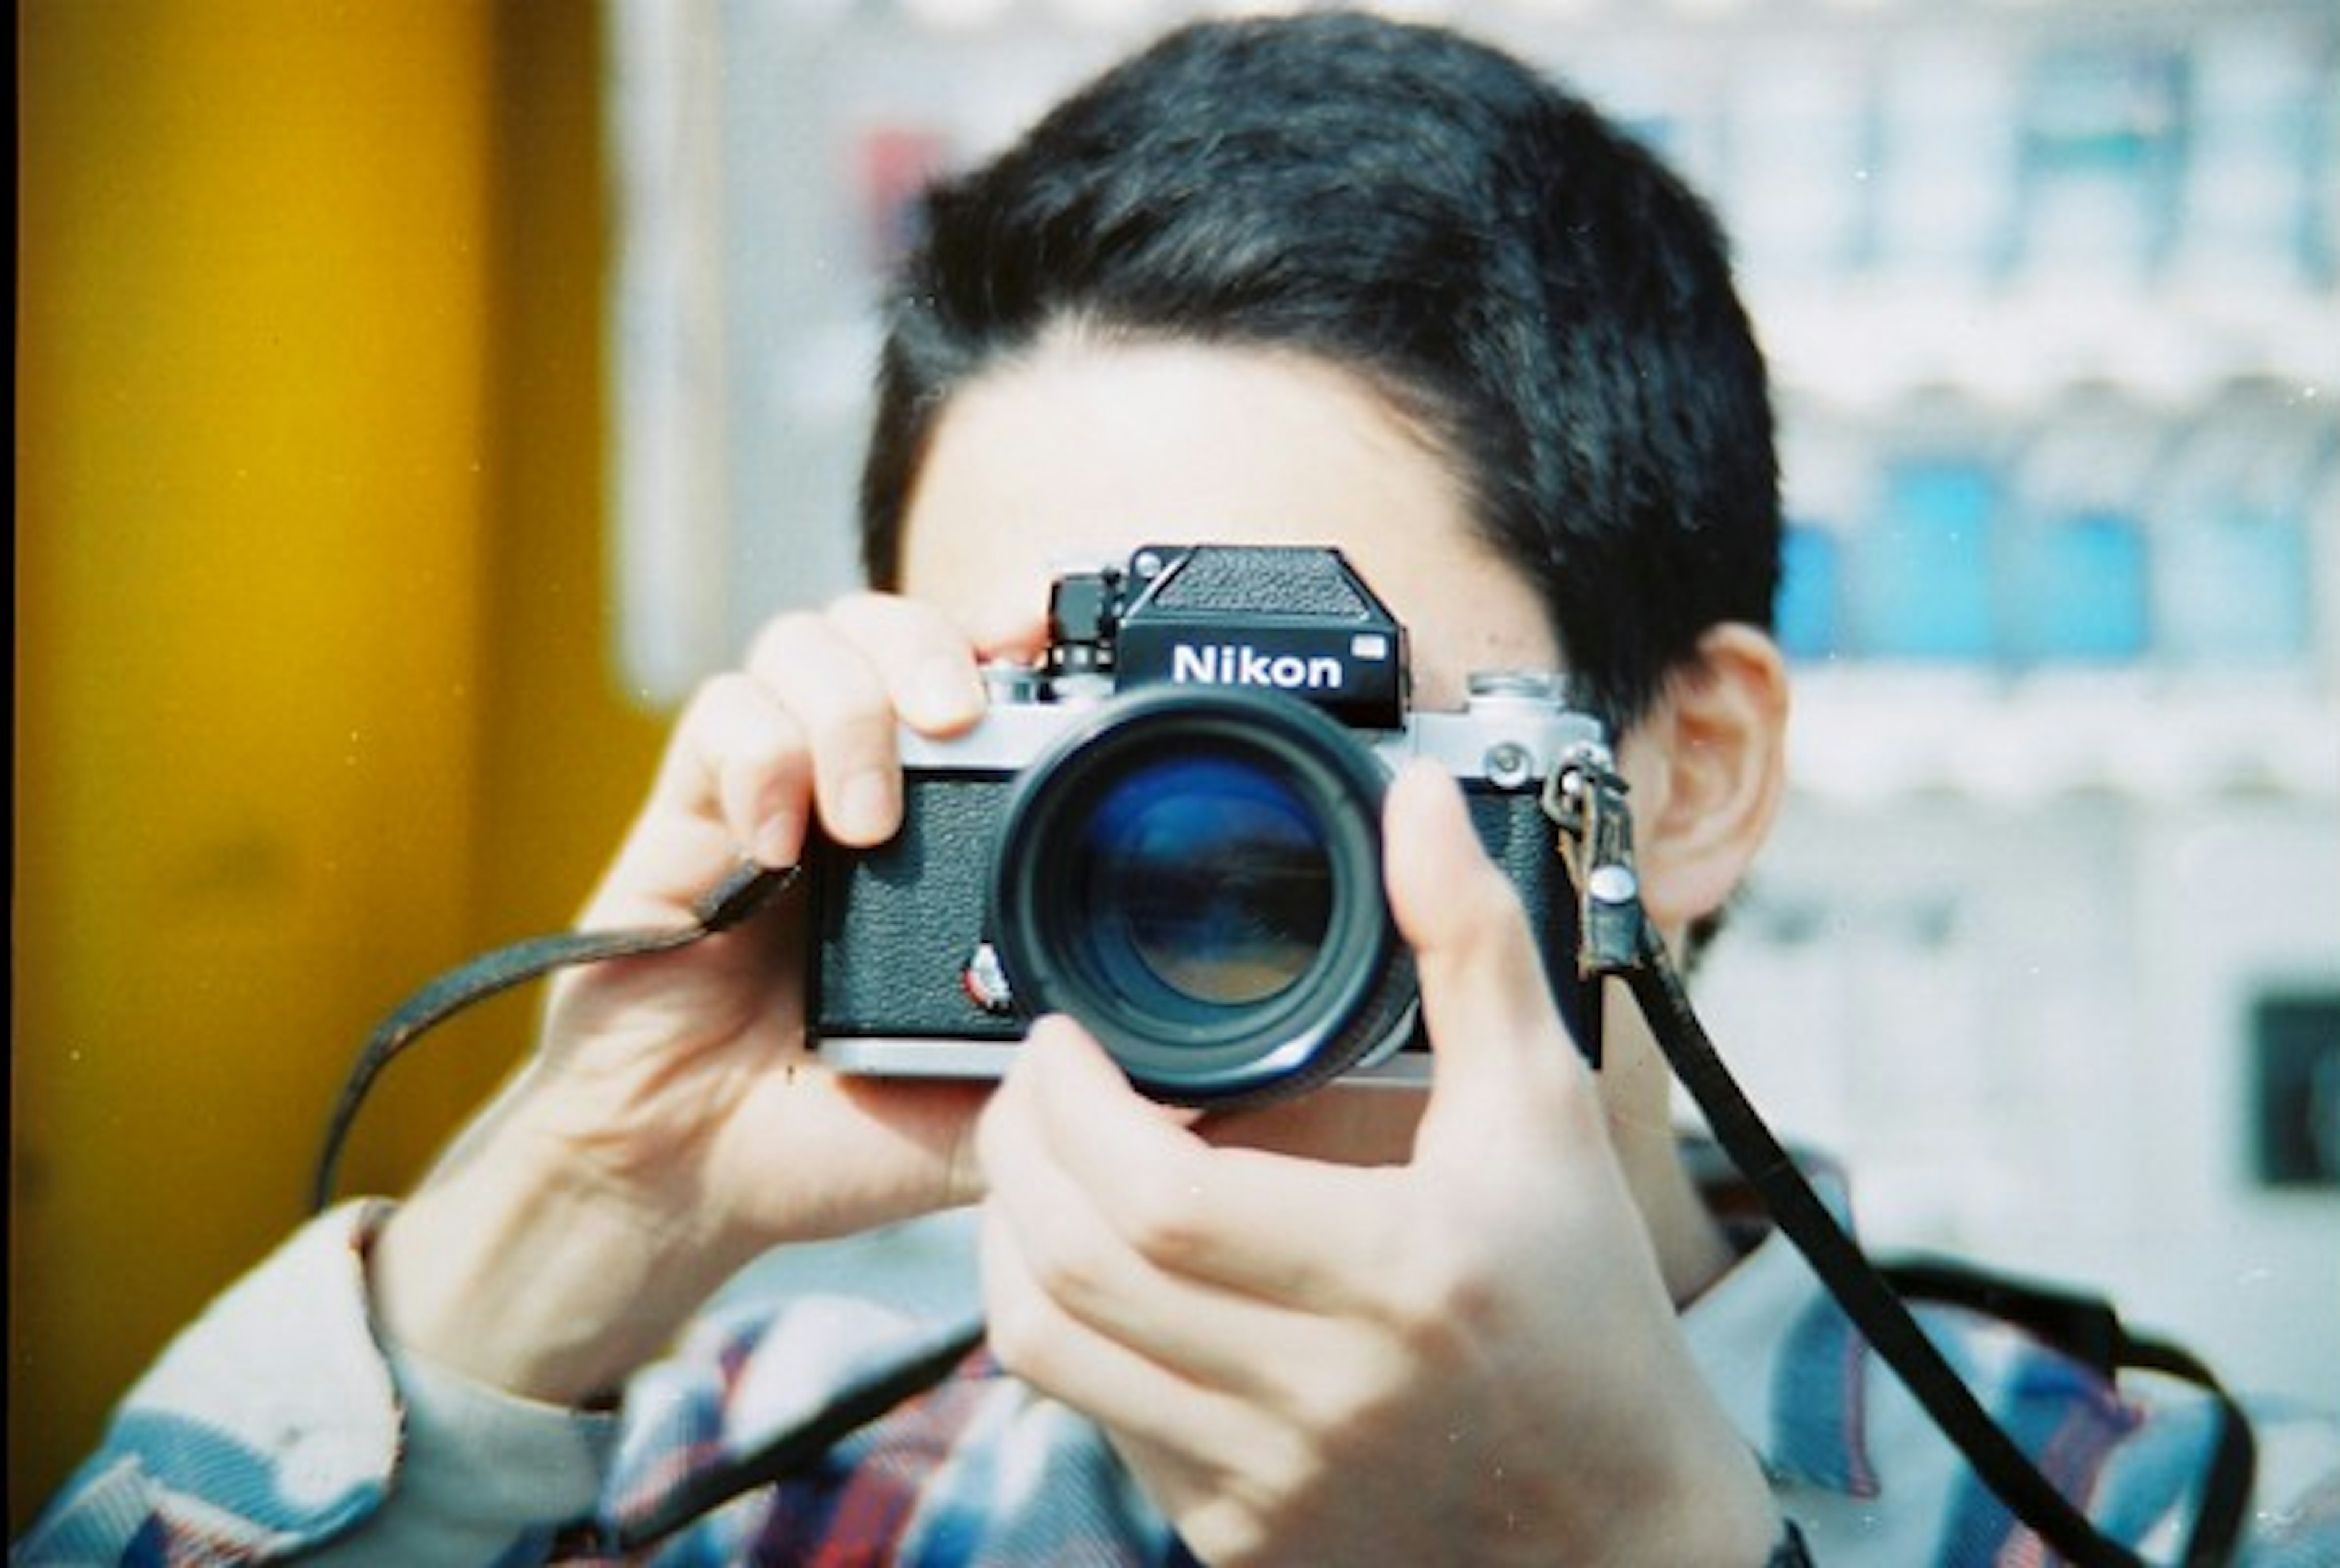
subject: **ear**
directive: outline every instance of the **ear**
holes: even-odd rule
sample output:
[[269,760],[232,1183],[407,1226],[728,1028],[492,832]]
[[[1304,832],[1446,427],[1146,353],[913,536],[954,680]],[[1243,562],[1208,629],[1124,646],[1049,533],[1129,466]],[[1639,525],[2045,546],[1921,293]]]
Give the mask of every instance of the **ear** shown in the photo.
[[1645,908],[1672,940],[1688,924],[1720,908],[1737,888],[1770,832],[1784,790],[1788,685],[1783,659],[1772,640],[1753,626],[1725,622],[1702,635],[1694,658],[1671,676],[1659,700],[1624,739],[1620,762],[1631,788],[1636,854]]

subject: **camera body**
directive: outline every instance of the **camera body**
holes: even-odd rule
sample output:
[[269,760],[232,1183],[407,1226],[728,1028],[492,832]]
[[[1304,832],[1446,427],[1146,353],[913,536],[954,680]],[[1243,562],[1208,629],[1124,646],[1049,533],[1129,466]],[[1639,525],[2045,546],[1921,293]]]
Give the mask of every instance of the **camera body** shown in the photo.
[[1462,711],[1408,710],[1404,630],[1335,550],[1205,545],[1148,547],[1121,566],[1060,576],[1051,593],[1051,649],[1040,667],[988,671],[994,699],[976,729],[942,741],[904,730],[905,820],[895,839],[868,850],[818,843],[808,860],[811,904],[808,1018],[823,1059],[847,1071],[894,1076],[998,1077],[1035,1016],[1066,1010],[1086,1024],[1145,1092],[1179,1104],[1227,1106],[1294,1094],[1338,1076],[1420,1077],[1425,1068],[1410,961],[1390,921],[1381,882],[1379,805],[1388,779],[1410,758],[1433,757],[1460,781],[1482,844],[1520,892],[1563,1012],[1588,1053],[1594,1052],[1577,991],[1575,897],[1542,801],[1546,780],[1581,748],[1601,744],[1599,721],[1570,706],[1556,675],[1475,675]]

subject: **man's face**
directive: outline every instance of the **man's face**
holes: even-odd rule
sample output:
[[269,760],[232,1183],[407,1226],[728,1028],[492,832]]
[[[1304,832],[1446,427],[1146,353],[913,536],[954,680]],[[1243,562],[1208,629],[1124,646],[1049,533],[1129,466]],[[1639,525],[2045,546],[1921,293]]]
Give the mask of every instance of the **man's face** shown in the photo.
[[903,590],[949,610],[987,650],[1033,652],[1044,637],[1048,583],[1065,564],[1116,561],[1146,542],[1335,545],[1410,630],[1415,704],[1426,708],[1459,707],[1470,670],[1556,667],[1557,647],[1532,589],[1472,531],[1462,490],[1442,459],[1364,380],[1314,360],[1256,350],[1177,344],[1086,344],[1062,342],[987,374],[957,394],[940,420],[908,507],[903,557]]

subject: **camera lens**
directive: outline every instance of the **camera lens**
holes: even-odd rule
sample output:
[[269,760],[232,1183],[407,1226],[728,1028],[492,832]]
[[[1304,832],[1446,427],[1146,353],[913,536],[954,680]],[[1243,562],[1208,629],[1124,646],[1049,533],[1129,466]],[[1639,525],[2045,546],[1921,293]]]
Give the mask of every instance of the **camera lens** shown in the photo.
[[1175,1103],[1219,1105],[1288,1095],[1320,1083],[1397,1041],[1412,1018],[1413,982],[1390,924],[1382,887],[1379,824],[1384,773],[1347,729],[1304,703],[1282,696],[1164,687],[1116,699],[1083,719],[1023,776],[1005,813],[994,871],[991,932],[1016,997],[1029,1011],[1066,1011],[1081,1020],[1145,1091]]
[[1329,926],[1334,898],[1333,868],[1308,805],[1285,781],[1244,758],[1224,754],[1170,758],[1138,765],[1111,783],[1085,819],[1069,866],[1078,904],[1100,930],[1100,954],[1126,954],[1135,966],[1118,978],[1133,991],[1156,985],[1203,1007],[1257,1005],[1289,988],[1312,965]]

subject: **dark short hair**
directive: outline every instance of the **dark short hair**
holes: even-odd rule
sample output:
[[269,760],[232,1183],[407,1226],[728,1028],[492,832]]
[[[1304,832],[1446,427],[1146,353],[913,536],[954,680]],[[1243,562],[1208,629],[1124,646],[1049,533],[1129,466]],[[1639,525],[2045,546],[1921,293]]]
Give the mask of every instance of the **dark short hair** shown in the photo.
[[1050,113],[1013,148],[928,193],[918,238],[887,298],[878,411],[862,481],[863,561],[874,583],[896,581],[905,508],[935,422],[955,388],[1066,323],[1111,336],[1230,343],[1313,353],[1366,375],[1449,456],[1488,540],[1538,589],[1570,666],[1612,721],[1636,718],[1710,626],[1730,620],[1769,626],[1779,569],[1778,481],[1765,368],[1731,283],[1725,244],[1710,211],[1652,154],[1579,99],[1507,55],[1445,31],[1345,13],[1188,25],[1109,72]]

